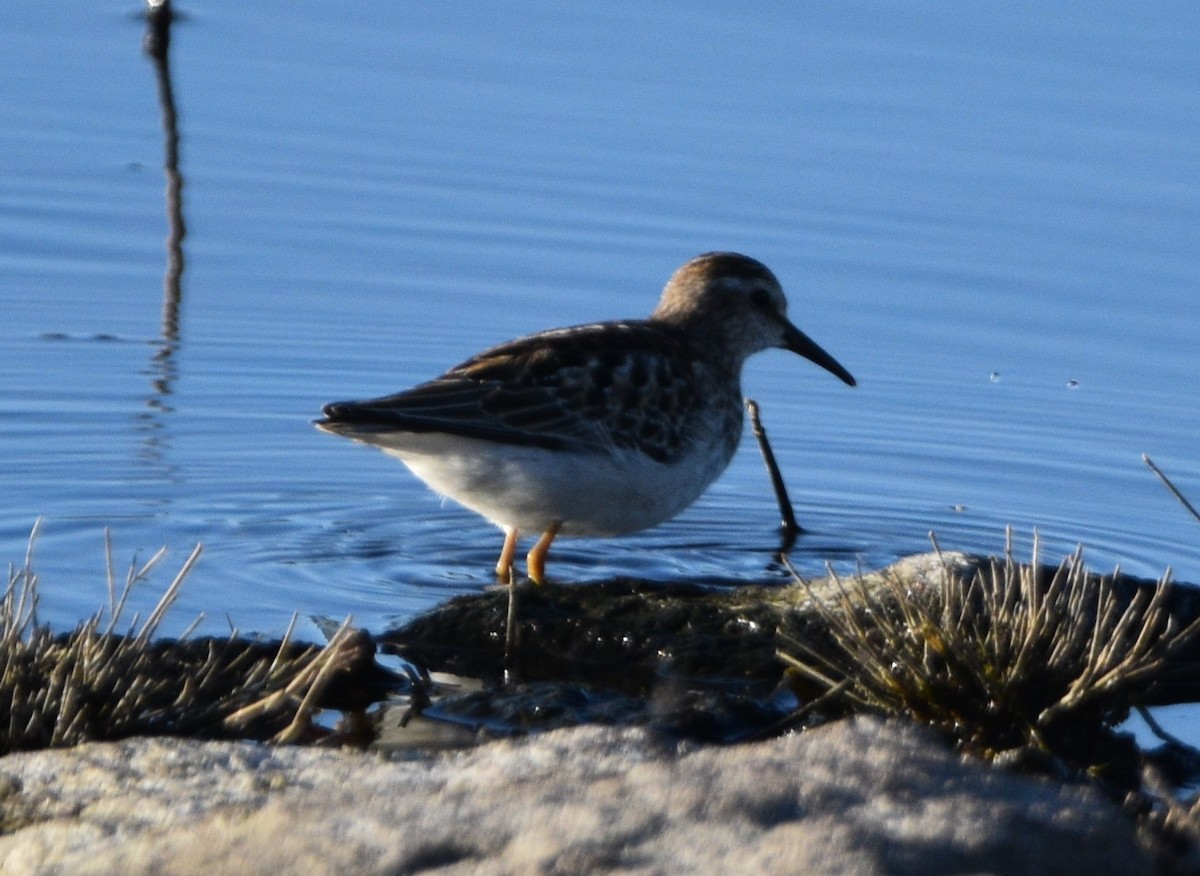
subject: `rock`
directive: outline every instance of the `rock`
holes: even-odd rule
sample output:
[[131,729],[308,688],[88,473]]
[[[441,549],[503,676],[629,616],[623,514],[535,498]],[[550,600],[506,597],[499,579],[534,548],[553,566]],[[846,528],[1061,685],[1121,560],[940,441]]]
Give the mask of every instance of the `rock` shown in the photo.
[[1023,874],[1078,872],[1127,876],[1162,872],[1119,807],[1087,787],[1019,776],[955,755],[929,732],[908,724],[860,717],[772,741],[724,747],[686,745],[642,728],[578,727],[415,761],[391,762],[377,755],[243,743],[140,739],[0,758],[0,873],[16,874],[411,873],[698,873],[929,874],[975,872]]

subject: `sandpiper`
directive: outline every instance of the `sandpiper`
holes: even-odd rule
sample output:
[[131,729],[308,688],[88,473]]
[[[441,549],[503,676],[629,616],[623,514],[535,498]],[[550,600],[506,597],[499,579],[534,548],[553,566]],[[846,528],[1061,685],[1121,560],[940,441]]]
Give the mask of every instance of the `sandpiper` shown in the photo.
[[538,584],[545,582],[545,556],[555,536],[614,536],[652,527],[675,516],[697,499],[730,463],[744,426],[740,376],[746,358],[772,346],[789,350],[814,362],[853,387],[852,374],[786,319],[787,303],[778,280],[764,264],[741,254],[714,251],[689,260],[668,280],[657,307],[648,319],[604,322],[540,332],[487,349],[435,379],[399,393],[369,400],[333,402],[325,406],[317,428],[378,447],[399,459],[428,486],[498,525],[507,533],[495,571],[510,582],[519,532],[541,533],[527,557],[527,575]]

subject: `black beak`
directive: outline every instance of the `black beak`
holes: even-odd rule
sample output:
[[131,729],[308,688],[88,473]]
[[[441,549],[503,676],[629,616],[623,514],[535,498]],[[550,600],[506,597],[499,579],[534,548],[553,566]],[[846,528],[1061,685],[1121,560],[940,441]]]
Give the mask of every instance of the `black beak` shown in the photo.
[[806,335],[790,323],[784,322],[784,338],[780,346],[804,357],[835,375],[849,386],[855,386],[856,382],[853,376],[835,359]]

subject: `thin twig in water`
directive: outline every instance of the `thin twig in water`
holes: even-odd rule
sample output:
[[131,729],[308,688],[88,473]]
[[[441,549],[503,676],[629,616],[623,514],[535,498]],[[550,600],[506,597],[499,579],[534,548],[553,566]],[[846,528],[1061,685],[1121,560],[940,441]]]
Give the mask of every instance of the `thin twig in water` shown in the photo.
[[[820,710],[837,701],[852,683],[851,679],[847,678],[832,683],[825,692],[773,724],[753,734],[747,741],[772,738],[802,725],[809,715]],[[796,661],[784,652],[777,652],[777,656],[785,662],[799,669],[808,669],[805,665]]]
[[1200,521],[1200,513],[1173,483],[1155,464],[1146,454],[1142,454],[1142,460],[1163,483],[1173,495],[1189,512],[1196,520]]
[[764,427],[762,426],[758,404],[755,400],[748,398],[743,401],[750,417],[751,426],[769,475],[782,518],[781,527],[783,539],[780,554],[785,554],[791,547],[798,535],[804,532],[795,517],[792,504]]
[[1160,741],[1179,748],[1198,753],[1196,748],[1185,743],[1165,730],[1153,716],[1147,707],[1138,704],[1135,709],[1151,731]]
[[503,678],[506,685],[510,685],[518,681],[516,664],[518,601],[518,593],[515,575],[509,567],[508,598],[505,626],[505,638]]

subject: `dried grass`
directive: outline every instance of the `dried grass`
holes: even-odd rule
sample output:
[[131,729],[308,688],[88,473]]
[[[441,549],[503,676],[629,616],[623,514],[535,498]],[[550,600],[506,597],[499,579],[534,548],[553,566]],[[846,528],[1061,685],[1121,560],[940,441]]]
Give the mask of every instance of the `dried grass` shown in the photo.
[[67,634],[55,633],[37,621],[38,579],[31,559],[39,528],[35,524],[23,566],[10,569],[0,608],[0,754],[146,734],[190,735],[211,738],[247,737],[285,742],[309,741],[318,734],[311,717],[332,679],[363,653],[362,637],[345,624],[325,647],[292,643],[289,630],[282,641],[271,643],[250,642],[239,637],[188,639],[191,628],[178,640],[155,640],[159,627],[200,555],[200,544],[192,551],[146,619],[131,618],[127,631],[119,632],[131,591],[144,583],[166,555],[164,548],[143,564],[130,565],[123,584],[117,587],[107,535],[108,605]]
[[1052,571],[1040,565],[1036,536],[1030,563],[1021,565],[1013,556],[1010,532],[1004,556],[963,581],[946,562],[940,583],[918,593],[893,576],[878,590],[867,589],[861,576],[837,581],[838,596],[823,598],[809,590],[814,606],[830,629],[832,645],[823,648],[796,641],[793,653],[781,655],[795,673],[826,691],[845,683],[840,699],[854,708],[904,716],[944,729],[966,749],[991,757],[1010,749],[1031,747],[1063,756],[1084,736],[1119,723],[1180,648],[1200,632],[1200,620],[1182,627],[1165,608],[1172,585],[1169,570],[1154,587],[1121,593],[1114,584],[1118,576],[1089,576],[1078,550]]

